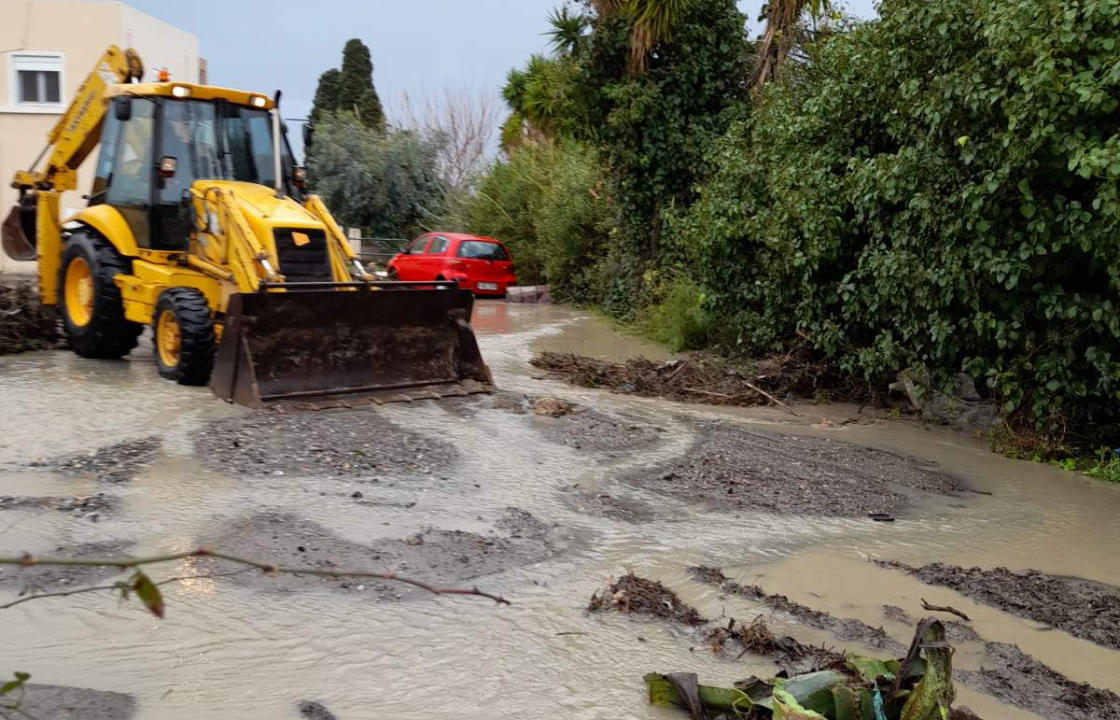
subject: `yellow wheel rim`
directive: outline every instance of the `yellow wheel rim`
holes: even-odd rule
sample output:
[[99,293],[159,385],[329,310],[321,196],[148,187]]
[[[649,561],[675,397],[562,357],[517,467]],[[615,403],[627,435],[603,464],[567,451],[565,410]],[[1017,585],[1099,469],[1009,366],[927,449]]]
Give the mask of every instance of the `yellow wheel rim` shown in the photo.
[[162,364],[166,367],[173,368],[178,365],[180,357],[180,328],[174,312],[167,308],[159,315],[155,330],[157,349]]
[[88,325],[93,316],[94,292],[94,286],[90,266],[84,258],[76,257],[67,266],[64,283],[64,300],[67,314],[72,323],[79,326]]

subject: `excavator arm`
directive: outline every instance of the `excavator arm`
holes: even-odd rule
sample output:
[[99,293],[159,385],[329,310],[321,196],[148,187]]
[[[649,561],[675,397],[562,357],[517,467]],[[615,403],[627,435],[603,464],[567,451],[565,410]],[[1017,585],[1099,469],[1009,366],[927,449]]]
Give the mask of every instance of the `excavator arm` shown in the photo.
[[[4,251],[15,260],[39,260],[40,295],[45,304],[54,304],[57,300],[57,275],[61,252],[61,220],[59,204],[61,192],[77,188],[77,170],[99,142],[103,121],[108,108],[107,90],[110,85],[139,79],[143,72],[142,62],[134,50],[110,46],[83,82],[70,105],[48,135],[48,143],[28,170],[18,170],[10,186],[20,191],[20,200],[3,223],[0,238]],[[45,166],[38,168],[46,156]]]

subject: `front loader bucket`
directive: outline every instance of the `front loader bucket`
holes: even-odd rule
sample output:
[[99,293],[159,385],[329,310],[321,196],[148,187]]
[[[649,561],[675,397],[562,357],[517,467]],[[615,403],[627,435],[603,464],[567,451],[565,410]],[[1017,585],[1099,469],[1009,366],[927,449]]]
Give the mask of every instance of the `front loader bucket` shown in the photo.
[[0,242],[5,253],[12,259],[18,261],[31,261],[37,259],[37,254],[34,239],[36,235],[36,205],[32,202],[21,202],[13,207],[0,228]]
[[471,292],[457,289],[420,290],[359,288],[237,294],[230,298],[211,382],[212,391],[222,399],[247,406],[292,405],[315,408],[409,400],[492,391],[491,378],[469,323],[473,302]]

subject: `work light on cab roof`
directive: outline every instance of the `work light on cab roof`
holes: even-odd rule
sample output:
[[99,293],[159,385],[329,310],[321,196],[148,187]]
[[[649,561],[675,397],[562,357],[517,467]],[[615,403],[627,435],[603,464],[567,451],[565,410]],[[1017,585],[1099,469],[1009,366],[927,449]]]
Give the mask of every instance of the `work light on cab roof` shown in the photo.
[[[3,248],[15,260],[38,259],[42,303],[58,308],[71,346],[82,357],[120,357],[132,351],[145,324],[152,327],[155,361],[160,374],[187,386],[209,383],[219,397],[251,406],[279,403],[333,405],[490,391],[491,379],[470,326],[473,294],[454,285],[378,281],[367,271],[319,196],[305,193],[306,172],[296,164],[279,113],[280,92],[272,99],[260,93],[174,81],[164,68],[155,83],[142,83],[143,65],[135,51],[112,47],[99,59],[29,169],[17,172],[12,184],[21,198],[3,224]],[[59,196],[77,188],[77,169],[100,146],[88,205],[62,223]]]

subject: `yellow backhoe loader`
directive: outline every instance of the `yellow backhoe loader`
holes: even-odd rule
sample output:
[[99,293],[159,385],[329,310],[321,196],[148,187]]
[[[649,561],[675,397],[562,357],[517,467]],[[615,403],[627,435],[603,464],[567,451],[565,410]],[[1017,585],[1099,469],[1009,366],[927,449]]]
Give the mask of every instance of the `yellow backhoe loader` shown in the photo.
[[[172,81],[139,83],[144,70],[136,52],[111,47],[96,64],[30,169],[18,172],[13,183],[21,198],[3,225],[3,249],[16,260],[38,259],[42,302],[58,306],[71,347],[84,358],[119,358],[132,351],[145,325],[152,326],[155,362],[161,375],[189,386],[209,383],[218,397],[253,407],[288,401],[320,405],[389,401],[490,391],[491,381],[469,322],[474,297],[456,286],[377,281],[363,266],[318,195],[305,194],[303,169],[295,165],[274,98],[257,93]],[[76,188],[78,166],[100,145],[88,206],[62,221],[59,194]]]

